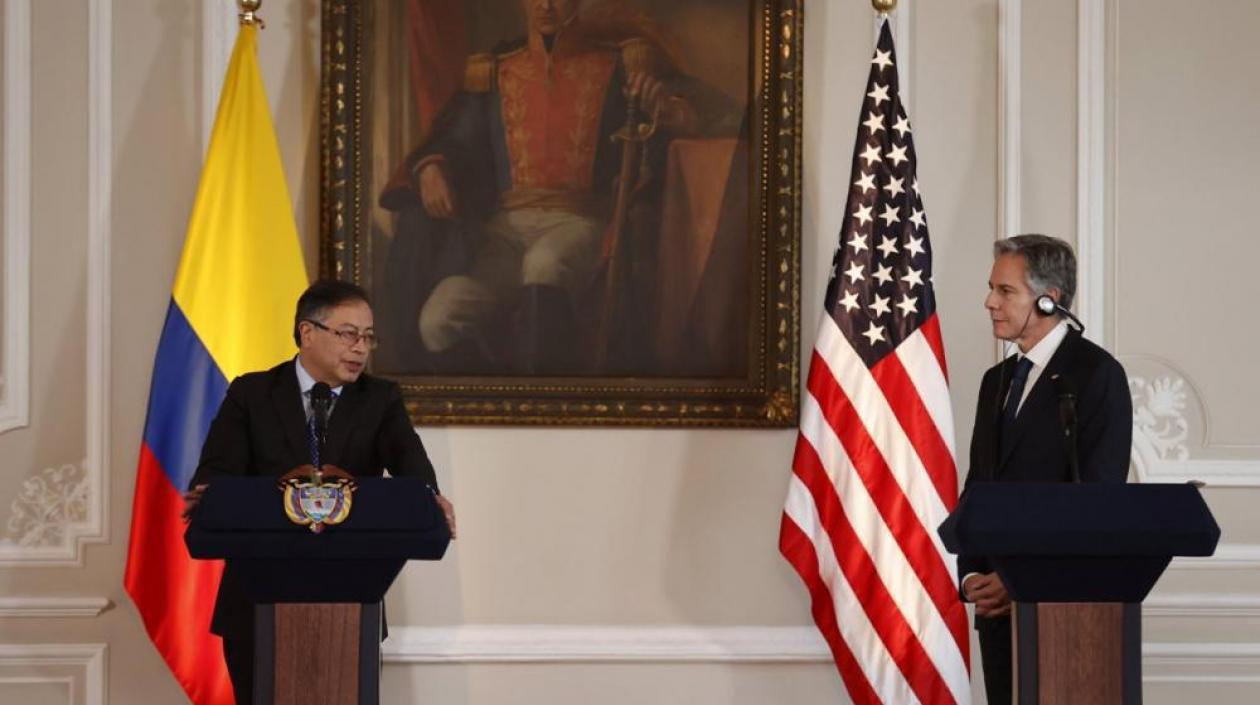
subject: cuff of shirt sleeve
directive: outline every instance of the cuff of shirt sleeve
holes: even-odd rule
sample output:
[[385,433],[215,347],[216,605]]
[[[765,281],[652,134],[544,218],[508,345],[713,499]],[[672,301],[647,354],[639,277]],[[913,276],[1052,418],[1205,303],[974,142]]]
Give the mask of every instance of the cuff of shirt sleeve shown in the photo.
[[967,600],[964,592],[963,587],[968,579],[973,576],[983,575],[978,572],[970,572],[965,575],[960,579],[959,584],[959,593],[963,600],[970,603],[970,600]]

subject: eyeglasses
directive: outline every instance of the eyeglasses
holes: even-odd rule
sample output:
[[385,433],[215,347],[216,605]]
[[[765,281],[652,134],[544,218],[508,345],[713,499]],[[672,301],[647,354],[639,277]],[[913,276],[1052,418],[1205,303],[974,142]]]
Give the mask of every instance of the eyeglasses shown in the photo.
[[370,332],[366,333],[361,333],[355,329],[340,329],[334,330],[317,321],[309,319],[304,319],[305,321],[322,330],[334,334],[348,347],[352,347],[362,340],[370,351],[377,348],[378,340],[375,334]]

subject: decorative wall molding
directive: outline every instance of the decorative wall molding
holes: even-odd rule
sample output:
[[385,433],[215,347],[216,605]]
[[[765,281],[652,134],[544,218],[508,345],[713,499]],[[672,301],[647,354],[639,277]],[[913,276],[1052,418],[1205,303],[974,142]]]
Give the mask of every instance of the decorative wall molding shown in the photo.
[[1106,146],[1105,117],[1107,4],[1102,0],[1078,0],[1077,123],[1077,241],[1079,293],[1078,315],[1100,344],[1107,346],[1111,335],[1106,318],[1106,243],[1105,220],[1106,185]]
[[1148,356],[1121,356],[1128,371],[1134,413],[1132,463],[1139,482],[1174,482],[1201,481],[1211,486],[1260,487],[1260,459],[1219,459],[1193,457],[1195,450],[1211,448],[1205,444],[1208,414],[1195,385],[1185,374],[1166,361]]
[[236,2],[202,2],[202,24],[201,131],[203,156],[207,150],[216,113],[219,96],[239,26]]
[[998,118],[999,162],[998,237],[1006,237],[1022,232],[1022,181],[1021,177],[1022,129],[1022,0],[1000,0],[998,7]]
[[1206,443],[1208,411],[1196,386],[1184,373],[1166,361],[1149,356],[1121,356],[1128,373],[1133,403],[1134,422],[1131,460],[1138,482],[1178,482],[1199,481],[1211,486],[1242,487],[1260,487],[1260,458],[1210,458],[1194,457],[1196,451],[1214,449]]
[[88,161],[88,239],[86,376],[87,430],[85,471],[89,480],[88,516],[81,532],[76,531],[69,561],[82,566],[82,544],[107,541],[109,532],[110,460],[110,370],[112,207],[113,152],[112,147],[112,20],[113,0],[89,2]]
[[[998,109],[997,113],[998,189],[997,199],[998,215],[996,238],[1000,239],[1019,233],[1022,227],[1022,41],[1022,0],[998,0]],[[994,339],[994,362],[1001,362],[1005,356],[1016,354],[1015,346]]]
[[98,616],[111,606],[110,600],[104,596],[90,597],[0,596],[0,618],[93,618]]
[[10,677],[0,676],[0,693],[2,693],[5,686],[13,685],[17,686],[28,685],[43,685],[52,684],[61,686],[65,689],[67,705],[76,705],[74,684],[75,679],[71,677],[39,676],[16,676]]
[[1158,643],[1143,643],[1143,681],[1150,683],[1185,683],[1260,682],[1260,643],[1239,642],[1227,643]]
[[1133,403],[1134,443],[1135,451],[1147,464],[1162,461],[1184,461],[1189,459],[1190,420],[1188,416],[1187,396],[1190,391],[1184,378],[1173,375],[1164,375],[1151,378],[1130,372],[1128,379]]
[[30,46],[31,0],[4,0],[3,107],[4,111],[3,156],[3,231],[0,245],[3,249],[3,281],[0,287],[3,310],[0,322],[0,433],[27,426],[29,422],[30,335],[29,330],[30,308],[30,125],[31,51]]
[[828,662],[831,658],[825,642],[814,627],[647,627],[588,625],[561,626],[545,625],[468,625],[455,627],[391,627],[389,638],[382,645],[384,662],[396,664],[435,663],[539,663],[543,662],[608,663],[639,662],[690,662],[719,663],[742,662]]
[[1175,617],[1244,619],[1253,618],[1260,618],[1260,595],[1241,593],[1176,593],[1167,595],[1155,594],[1149,596],[1142,606],[1143,616],[1155,618]]
[[58,560],[71,545],[75,528],[83,525],[87,522],[90,499],[90,480],[83,464],[67,464],[57,467],[46,468],[41,472],[25,479],[17,496],[10,505],[8,520],[4,527],[8,534],[0,543],[0,557],[20,562],[44,560]]
[[[455,627],[394,627],[382,646],[384,662],[389,665],[414,665],[462,663],[830,663],[832,658],[825,642],[814,627],[639,627],[596,625],[553,626],[547,625],[471,625]],[[1220,680],[1260,680],[1260,644],[1171,643],[1155,642],[1142,645],[1145,682],[1192,682]],[[1155,608],[1169,614],[1201,596],[1162,597],[1164,606]],[[1228,609],[1251,611],[1257,609],[1255,597],[1237,597],[1246,603]],[[1220,602],[1205,605],[1203,610],[1214,610],[1217,616],[1227,608]],[[1206,616],[1205,611],[1196,611],[1192,616]],[[1221,601],[1235,598],[1223,595]]]
[[[52,666],[70,666],[82,668],[83,705],[106,705],[106,663],[107,646],[103,644],[0,644],[0,668],[16,669],[25,667],[42,668]],[[34,676],[29,678],[21,677],[24,682],[64,682],[64,676]]]
[[1192,459],[1184,461],[1172,461],[1156,460],[1146,465],[1143,474],[1146,482],[1169,482],[1174,483],[1195,481],[1202,482],[1209,486],[1250,487],[1260,487],[1260,460],[1226,460]]
[[[109,414],[111,282],[112,116],[112,0],[88,3],[88,145],[87,268],[85,352],[86,456],[81,464],[44,469],[25,481],[21,494],[13,504],[7,525],[10,535],[0,543],[0,566],[83,566],[83,545],[108,541],[109,513]],[[5,11],[17,3],[10,0]],[[11,31],[6,14],[6,32]]]
[[[1114,12],[1115,0],[1078,0],[1078,61],[1077,246],[1079,266],[1078,313],[1102,345],[1117,348],[1119,321],[1114,315],[1114,290],[1110,307],[1107,294],[1116,286],[1114,263],[1119,251],[1107,252],[1109,231],[1116,243],[1118,225],[1106,219],[1107,201],[1119,171],[1113,167],[1117,158],[1109,137],[1117,128],[1114,117],[1119,112],[1114,91],[1108,92],[1108,84],[1119,36],[1119,20]],[[1201,481],[1211,486],[1260,487],[1260,456],[1238,458],[1237,447],[1204,459],[1200,450],[1218,450],[1207,444],[1208,412],[1193,381],[1172,363],[1149,355],[1123,355],[1134,400],[1133,466],[1139,482],[1174,482]],[[1107,158],[1112,158],[1113,169],[1108,175]],[[1112,112],[1110,125],[1107,120],[1109,105]],[[1259,450],[1260,446],[1246,446],[1250,450]]]
[[[1133,464],[1140,482],[1172,482],[1201,481],[1210,486],[1260,487],[1260,444],[1232,444],[1226,448],[1208,443],[1209,412],[1194,381],[1172,363],[1149,355],[1122,354],[1134,395],[1134,431]],[[1080,0],[1081,58],[1091,55],[1096,75],[1114,76],[1120,33],[1119,0]],[[1117,284],[1115,263],[1120,257],[1120,232],[1113,215],[1110,225],[1114,248],[1109,259],[1103,248],[1103,228],[1095,231],[1097,250],[1088,255],[1081,249],[1081,305],[1087,311],[1107,311],[1111,318],[1093,330],[1100,331],[1118,348],[1120,320],[1115,315],[1115,291],[1108,307],[1106,286],[1085,285],[1086,278],[1103,282],[1109,272],[1113,289]],[[1116,133],[1120,108],[1115,90],[1104,101],[1104,90],[1095,85],[1096,99],[1078,113],[1078,125],[1090,124],[1101,135]],[[1099,181],[1089,181],[1089,199],[1101,205],[1119,177],[1118,155],[1113,145],[1096,145],[1098,159],[1111,158],[1110,185],[1101,170]],[[1086,179],[1078,179],[1078,199],[1085,185]],[[1135,376],[1131,367],[1135,365],[1145,368]],[[1110,124],[1106,123],[1108,107],[1111,111]],[[1203,450],[1216,457],[1203,458]],[[1084,6],[1088,5],[1090,16],[1086,18]],[[1105,161],[1099,162],[1098,169],[1105,169]]]
[[1219,544],[1214,555],[1209,557],[1180,557],[1174,558],[1170,566],[1170,570],[1189,571],[1218,571],[1223,570],[1260,571],[1260,544]]

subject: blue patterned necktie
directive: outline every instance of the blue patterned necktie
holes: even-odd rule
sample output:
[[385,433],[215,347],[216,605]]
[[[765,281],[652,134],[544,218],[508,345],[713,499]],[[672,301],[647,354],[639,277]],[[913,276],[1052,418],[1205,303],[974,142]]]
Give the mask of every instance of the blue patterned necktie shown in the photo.
[[1029,374],[1033,366],[1032,360],[1024,356],[1015,365],[1011,382],[1003,413],[1003,431],[1007,430],[1014,423],[1020,404]]
[[319,434],[316,425],[315,414],[312,413],[307,425],[309,449],[312,464],[317,468],[321,467]]

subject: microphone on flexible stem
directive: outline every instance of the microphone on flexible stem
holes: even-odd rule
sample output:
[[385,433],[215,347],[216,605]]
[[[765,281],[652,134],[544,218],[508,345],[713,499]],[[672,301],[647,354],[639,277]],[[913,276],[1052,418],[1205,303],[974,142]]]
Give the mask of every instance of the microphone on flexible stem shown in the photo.
[[[332,391],[328,384],[322,382],[318,382],[311,387],[310,395],[317,447],[319,466],[324,464],[328,417],[332,401]],[[320,467],[316,468],[316,476],[320,471]]]
[[1057,373],[1052,378],[1056,394],[1059,400],[1059,416],[1062,429],[1070,473],[1071,480],[1075,483],[1081,482],[1077,444],[1077,418],[1076,407],[1077,393],[1074,381],[1069,377]]

